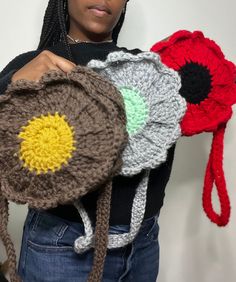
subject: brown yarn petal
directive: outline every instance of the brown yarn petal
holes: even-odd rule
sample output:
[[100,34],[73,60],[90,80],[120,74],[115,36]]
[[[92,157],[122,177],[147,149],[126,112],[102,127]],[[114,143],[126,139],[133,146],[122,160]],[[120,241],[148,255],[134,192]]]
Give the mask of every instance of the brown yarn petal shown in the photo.
[[[102,275],[106,252],[110,210],[111,194],[111,178],[120,172],[122,164],[121,156],[127,142],[128,136],[126,130],[126,119],[124,103],[119,91],[107,80],[87,67],[78,66],[69,73],[65,73],[53,70],[46,73],[42,76],[39,82],[20,80],[10,84],[4,95],[0,95],[0,182],[1,186],[0,193],[1,208],[0,219],[1,238],[6,248],[11,270],[11,281],[18,282],[16,276],[16,260],[14,248],[7,231],[8,209],[8,200],[21,204],[28,204],[31,208],[46,209],[73,202],[88,193],[99,188],[101,192],[97,205],[97,212],[95,236],[95,248],[94,261],[89,280],[98,282]],[[29,121],[36,117],[51,115],[57,113],[61,116],[65,114],[65,120],[74,131],[75,149],[66,163],[54,172],[49,170],[44,173],[39,174],[23,166],[24,162],[20,158],[21,140],[18,136],[23,126],[27,126]]]
[[[0,101],[0,136],[3,141],[0,147],[0,170],[4,176],[3,193],[8,199],[21,204],[29,203],[31,207],[40,208],[48,208],[74,200],[84,195],[95,187],[110,174],[115,162],[123,149],[127,135],[125,128],[125,115],[123,101],[117,89],[110,83],[92,71],[78,66],[77,70],[66,76],[55,71],[51,71],[42,77],[39,83],[41,90],[29,93],[22,88],[27,88],[27,83],[20,80],[7,89],[7,94],[11,96],[10,101]],[[20,128],[25,125],[34,116],[47,115],[47,113],[55,113],[56,111],[66,115],[69,124],[74,127],[77,151],[69,161],[67,166],[65,165],[59,170],[54,173],[50,172],[38,176],[34,173],[22,167],[18,154],[20,141],[17,137]],[[29,89],[39,89],[36,83],[29,82]],[[54,183],[58,186],[53,190]],[[112,102],[109,96],[114,97]],[[16,90],[18,86],[21,91]],[[100,86],[101,82],[105,87]]]

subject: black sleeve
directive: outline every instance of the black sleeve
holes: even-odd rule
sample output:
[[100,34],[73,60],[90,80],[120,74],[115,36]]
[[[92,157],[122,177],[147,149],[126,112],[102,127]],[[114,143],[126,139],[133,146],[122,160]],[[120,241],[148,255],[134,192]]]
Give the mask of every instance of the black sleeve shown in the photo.
[[146,214],[153,214],[153,212],[162,207],[165,195],[165,190],[171,174],[174,157],[176,145],[176,143],[169,148],[169,149],[167,153],[167,157],[166,161],[156,168],[151,170],[149,178],[148,188],[147,199],[149,205],[146,209]]
[[7,88],[8,84],[12,83],[11,82],[11,79],[14,73],[21,68],[30,61],[37,56],[40,52],[39,50],[35,50],[37,51],[32,51],[25,53],[21,54],[16,57],[11,61],[8,64],[0,73],[0,95],[4,93]]
[[167,184],[169,180],[172,169],[173,164],[174,156],[176,145],[176,143],[174,143],[169,149],[167,152],[167,158],[165,162],[163,162],[160,166],[156,168],[151,170],[150,175],[150,183],[155,187],[164,191],[165,187]]

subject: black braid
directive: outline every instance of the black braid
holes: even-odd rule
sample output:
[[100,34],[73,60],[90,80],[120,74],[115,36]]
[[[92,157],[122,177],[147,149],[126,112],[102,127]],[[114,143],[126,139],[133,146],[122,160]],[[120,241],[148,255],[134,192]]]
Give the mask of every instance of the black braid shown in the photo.
[[118,22],[114,28],[112,34],[112,38],[115,43],[117,43],[118,37],[121,29],[123,25],[126,13],[127,3],[129,1],[127,1],[123,11],[122,12],[122,13]]
[[67,0],[65,1],[60,1],[56,0],[58,1],[58,10],[57,10],[59,21],[60,27],[59,38],[60,36],[60,41],[62,41],[64,42],[66,46],[67,52],[71,61],[72,61],[72,57],[71,50],[69,44],[67,40],[67,25],[66,20],[67,20],[68,23],[68,18],[66,19],[66,15],[68,14],[67,10],[68,12]]
[[[71,51],[70,46],[67,40],[67,35],[69,27],[69,23],[68,8],[67,0],[49,0],[48,5],[45,12],[42,30],[41,32],[40,41],[37,49],[43,49],[54,45],[61,41],[65,44],[67,51],[68,55],[68,59],[73,60]],[[112,38],[115,43],[117,43],[118,36],[122,27],[125,18],[127,1],[123,11],[119,20],[117,24],[113,29]]]

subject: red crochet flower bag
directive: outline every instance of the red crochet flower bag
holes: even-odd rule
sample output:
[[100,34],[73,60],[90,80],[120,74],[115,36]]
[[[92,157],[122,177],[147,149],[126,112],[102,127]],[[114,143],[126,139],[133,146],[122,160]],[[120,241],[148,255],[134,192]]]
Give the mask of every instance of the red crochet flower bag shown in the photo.
[[[201,31],[189,32],[191,31],[182,30],[175,33],[164,41],[158,42],[152,46],[151,51],[159,54],[163,63],[178,72],[181,78],[182,86],[179,93],[187,100],[187,109],[184,117],[181,123],[182,135],[189,136],[203,132],[213,132],[213,137],[211,149],[205,175],[202,201],[203,199],[203,208],[210,220],[220,226],[224,226],[228,223],[230,216],[230,202],[226,186],[223,168],[223,147],[224,135],[227,121],[232,117],[232,105],[236,103],[236,68],[234,64],[226,59],[219,46],[212,40],[205,37]],[[211,198],[214,182],[216,186],[221,206],[221,212],[219,215],[214,211]]]

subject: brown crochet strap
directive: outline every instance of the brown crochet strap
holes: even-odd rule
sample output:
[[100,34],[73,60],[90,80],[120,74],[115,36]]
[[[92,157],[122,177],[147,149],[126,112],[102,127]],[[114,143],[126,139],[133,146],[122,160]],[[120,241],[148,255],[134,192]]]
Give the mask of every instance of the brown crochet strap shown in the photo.
[[110,180],[105,186],[101,192],[97,201],[96,227],[95,228],[95,246],[93,264],[92,269],[89,275],[87,282],[97,282],[102,281],[102,277],[103,273],[105,259],[107,250],[108,238],[109,225],[110,209],[112,189],[112,183]]
[[7,229],[9,214],[9,204],[6,198],[4,198],[0,190],[0,237],[5,247],[8,260],[9,264],[9,269],[10,281],[13,282],[21,282],[21,278],[17,275],[16,266],[16,256],[14,246]]

